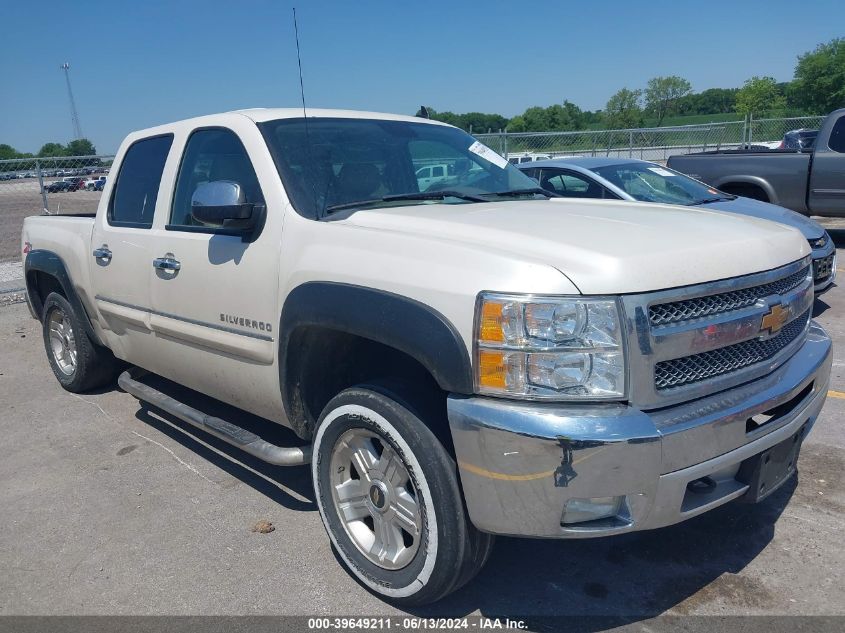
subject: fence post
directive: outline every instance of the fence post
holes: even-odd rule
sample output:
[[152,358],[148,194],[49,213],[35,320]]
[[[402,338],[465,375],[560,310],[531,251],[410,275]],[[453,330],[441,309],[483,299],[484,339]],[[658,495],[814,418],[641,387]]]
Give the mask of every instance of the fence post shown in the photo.
[[748,145],[750,148],[751,142],[752,144],[753,132],[753,113],[749,114],[748,138]]
[[38,178],[39,185],[42,198],[43,206],[43,213],[48,215],[49,211],[47,193],[47,192],[44,186],[43,176],[41,168],[41,164],[39,159],[36,159],[35,161]]
[[500,144],[503,150],[503,155],[506,159],[508,156],[508,140],[507,131],[505,130],[501,137],[502,140]]
[[629,130],[629,158],[633,158],[633,144],[634,146],[633,137],[633,130]]

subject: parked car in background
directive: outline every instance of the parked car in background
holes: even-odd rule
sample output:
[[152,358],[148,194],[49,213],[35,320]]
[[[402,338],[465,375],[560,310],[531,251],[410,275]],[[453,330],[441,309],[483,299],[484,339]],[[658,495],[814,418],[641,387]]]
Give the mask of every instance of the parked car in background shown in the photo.
[[669,167],[709,184],[722,191],[780,205],[806,215],[845,217],[845,108],[830,113],[822,124],[812,149],[798,151],[782,149],[770,150],[722,150],[671,156],[668,161]]
[[105,182],[105,176],[100,176],[96,178],[85,179],[83,183],[83,188],[90,191],[99,190],[102,190],[102,185],[100,185],[99,189],[97,188],[99,181]]
[[784,138],[778,147],[780,149],[785,149],[804,150],[812,148],[820,130],[808,129],[803,129],[793,130],[785,133]]
[[779,222],[800,230],[812,248],[815,290],[817,294],[831,286],[835,277],[835,245],[823,227],[814,220],[788,209],[756,200],[725,193],[671,169],[647,161],[609,157],[570,157],[538,162],[519,166],[522,171],[537,180],[544,189],[568,197],[621,199],[625,200],[702,207]]
[[86,179],[82,177],[78,176],[73,176],[69,177],[63,178],[63,180],[69,183],[68,191],[77,191],[85,188]]
[[50,193],[65,192],[70,190],[71,183],[66,180],[62,179],[45,185],[44,190]]
[[432,165],[426,165],[416,170],[416,177],[418,184],[419,191],[425,191],[433,185],[446,181],[449,177],[449,164],[434,164]]
[[106,178],[107,177],[103,176],[96,180],[94,188],[95,191],[103,191],[104,187],[106,183]]
[[62,179],[44,186],[45,191],[52,193],[63,192],[73,192],[85,187],[84,186],[85,179],[77,176],[63,177]]
[[510,163],[515,165],[542,160],[546,160],[551,158],[551,155],[526,152],[524,153],[512,154],[508,154],[507,158]]

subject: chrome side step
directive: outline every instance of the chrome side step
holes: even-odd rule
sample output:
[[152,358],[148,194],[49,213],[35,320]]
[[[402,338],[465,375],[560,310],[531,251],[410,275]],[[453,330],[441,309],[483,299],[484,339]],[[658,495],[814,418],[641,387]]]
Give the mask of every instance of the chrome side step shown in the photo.
[[137,398],[154,406],[193,426],[206,432],[270,464],[282,466],[295,466],[309,464],[311,457],[311,447],[281,447],[270,443],[253,433],[224,420],[203,413],[135,379],[141,370],[127,370],[118,377],[118,385],[124,390]]

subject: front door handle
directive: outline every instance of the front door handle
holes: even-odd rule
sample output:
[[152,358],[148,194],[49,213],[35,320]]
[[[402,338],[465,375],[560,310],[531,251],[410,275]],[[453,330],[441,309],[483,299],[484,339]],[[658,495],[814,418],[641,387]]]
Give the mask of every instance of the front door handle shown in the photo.
[[177,260],[172,257],[166,256],[161,258],[157,258],[153,260],[153,267],[158,270],[177,271],[181,270],[181,263]]
[[112,258],[112,252],[105,244],[99,248],[93,249],[92,255],[98,260],[102,260],[107,264]]

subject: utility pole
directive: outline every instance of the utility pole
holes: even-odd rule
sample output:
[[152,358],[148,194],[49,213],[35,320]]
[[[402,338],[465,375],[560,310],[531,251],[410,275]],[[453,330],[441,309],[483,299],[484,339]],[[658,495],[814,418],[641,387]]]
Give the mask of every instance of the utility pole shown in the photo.
[[83,138],[83,135],[79,118],[71,86],[69,75],[69,63],[65,62],[59,67],[64,71],[66,82],[70,106],[72,122],[74,131],[75,139],[79,139]]

